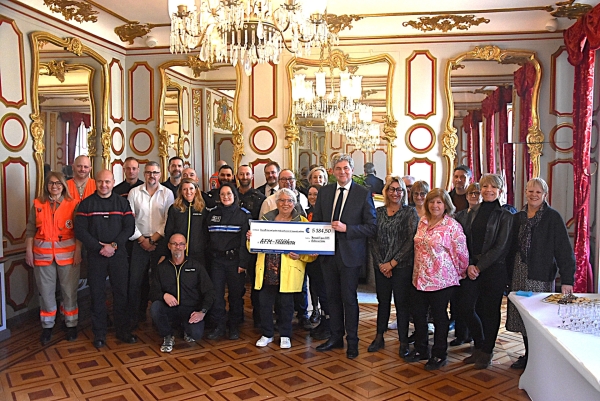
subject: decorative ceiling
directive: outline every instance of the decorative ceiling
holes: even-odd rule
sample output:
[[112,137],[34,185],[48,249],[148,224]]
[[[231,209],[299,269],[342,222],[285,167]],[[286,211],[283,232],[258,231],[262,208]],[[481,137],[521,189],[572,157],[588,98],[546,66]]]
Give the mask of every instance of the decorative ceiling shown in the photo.
[[[556,28],[560,31],[570,26],[578,15],[599,3],[599,0],[571,0],[559,2],[555,0],[456,0],[422,0],[418,1],[392,0],[365,1],[361,0],[329,0],[327,9],[330,25],[336,24],[341,40],[365,41],[370,40],[399,40],[425,37],[438,38],[446,36],[470,34],[481,35],[502,33],[521,34],[548,32],[549,20],[558,16]],[[146,40],[149,35],[154,38],[158,47],[169,47],[170,20],[167,10],[168,0],[7,0],[11,3],[18,3],[30,7],[108,40],[125,48],[147,47]],[[277,5],[279,0],[274,0],[272,4]]]

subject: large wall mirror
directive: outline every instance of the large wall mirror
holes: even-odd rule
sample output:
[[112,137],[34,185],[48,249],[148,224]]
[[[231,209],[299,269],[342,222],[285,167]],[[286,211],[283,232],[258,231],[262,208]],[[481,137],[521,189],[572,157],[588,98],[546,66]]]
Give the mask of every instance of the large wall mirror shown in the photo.
[[[287,76],[290,98],[290,108],[286,125],[286,137],[290,169],[298,171],[313,164],[318,164],[329,167],[330,162],[337,154],[344,153],[351,154],[355,160],[355,174],[361,174],[364,162],[373,162],[379,175],[391,174],[392,168],[392,150],[396,136],[396,121],[393,116],[392,101],[392,88],[395,62],[389,54],[383,54],[361,58],[353,58],[339,50],[332,50],[326,58],[322,54],[320,59],[292,58],[287,65]],[[331,80],[333,75],[333,90],[337,93],[340,89],[340,72],[349,72],[356,76],[362,76],[362,91],[359,102],[372,108],[372,120],[379,125],[379,138],[373,150],[362,150],[351,144],[347,137],[338,131],[326,129],[324,120],[300,115],[294,111],[294,101],[292,97],[292,80],[296,74],[306,75],[304,80],[315,87],[315,75],[320,69],[326,73],[327,95],[331,92]]]
[[75,157],[82,153],[91,157],[93,167],[100,164],[102,168],[109,168],[111,143],[108,121],[108,89],[110,85],[109,69],[106,60],[96,52],[83,44],[78,38],[61,38],[45,32],[33,32],[30,36],[32,52],[32,120],[31,129],[37,173],[36,184],[36,195],[42,194],[43,188],[43,171],[45,162],[54,170],[60,170],[71,165]]
[[[201,62],[198,57],[189,55],[186,59],[168,61],[159,66],[161,81],[161,100],[159,106],[159,155],[161,159],[162,168],[166,170],[168,159],[176,155],[187,161],[191,160],[189,152],[189,134],[193,125],[197,126],[200,130],[194,141],[195,153],[201,155],[202,160],[196,160],[196,166],[214,165],[214,160],[223,159],[237,168],[243,155],[243,129],[238,112],[238,106],[241,84],[241,69],[227,64]],[[188,103],[188,93],[191,97],[191,103]]]
[[[527,109],[530,114],[530,126],[526,127],[527,133],[526,148],[521,148],[523,152],[528,152],[532,166],[532,176],[539,176],[544,135],[541,131],[538,113],[538,104],[541,76],[541,67],[535,56],[535,52],[519,50],[501,49],[495,46],[482,46],[458,55],[447,62],[445,73],[445,90],[448,113],[445,130],[442,139],[442,154],[446,163],[444,187],[450,189],[453,169],[457,164],[466,164],[465,155],[466,151],[462,135],[466,135],[462,125],[457,120],[462,119],[469,113],[479,110],[481,114],[483,102],[491,96],[496,95],[503,89],[507,92],[508,126],[509,133],[508,144],[519,144],[519,132],[522,128],[519,114]],[[521,69],[528,73],[529,87],[529,96],[521,98],[516,94],[519,83],[515,82],[515,72]],[[476,149],[478,142],[480,154],[485,154],[484,131],[491,132],[483,127],[490,122],[484,118],[477,138],[472,138]],[[496,152],[506,145],[501,138],[495,137],[494,140]],[[501,162],[496,154],[497,167],[496,172],[502,171]],[[457,135],[457,126],[461,131],[462,136]],[[509,179],[513,173],[504,172]],[[514,152],[519,150],[516,146]]]

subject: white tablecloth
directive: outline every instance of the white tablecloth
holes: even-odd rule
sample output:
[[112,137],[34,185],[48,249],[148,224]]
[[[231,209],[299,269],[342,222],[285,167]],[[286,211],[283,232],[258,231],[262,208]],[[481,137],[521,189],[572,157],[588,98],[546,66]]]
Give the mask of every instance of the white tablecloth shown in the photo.
[[[508,296],[518,309],[523,319],[527,331],[529,343],[529,354],[527,367],[519,380],[519,388],[524,389],[532,400],[539,401],[561,400],[600,401],[600,337],[592,335],[560,329],[561,320],[558,316],[558,305],[541,302],[550,293],[538,293],[530,297],[517,296],[514,292]],[[599,294],[577,294],[591,298],[600,298]]]

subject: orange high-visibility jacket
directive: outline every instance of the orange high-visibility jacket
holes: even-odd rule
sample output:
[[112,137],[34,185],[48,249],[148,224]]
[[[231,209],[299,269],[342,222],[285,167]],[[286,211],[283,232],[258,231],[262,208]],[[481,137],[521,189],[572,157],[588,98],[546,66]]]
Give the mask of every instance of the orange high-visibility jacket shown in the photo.
[[57,264],[62,266],[74,263],[74,255],[76,243],[73,227],[73,221],[74,211],[78,203],[78,201],[64,199],[53,213],[51,201],[43,203],[39,200],[35,198],[34,202],[37,232],[34,237],[33,246],[34,262],[36,266],[43,266],[50,265],[54,259]]

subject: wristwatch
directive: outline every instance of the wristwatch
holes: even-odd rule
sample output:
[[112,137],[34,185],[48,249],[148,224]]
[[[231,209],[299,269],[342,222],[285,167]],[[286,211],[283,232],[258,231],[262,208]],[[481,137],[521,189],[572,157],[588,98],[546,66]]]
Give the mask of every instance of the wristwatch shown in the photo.
[[156,241],[154,241],[150,236],[149,239],[149,243],[152,245],[156,245]]
[[118,244],[115,242],[113,242],[110,244],[114,249],[118,249]]
[[207,309],[205,308],[204,308],[200,311],[205,314],[207,313]]

